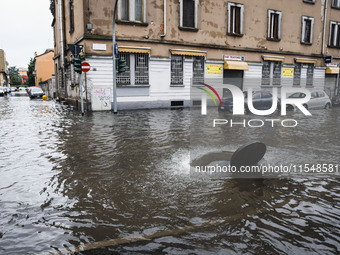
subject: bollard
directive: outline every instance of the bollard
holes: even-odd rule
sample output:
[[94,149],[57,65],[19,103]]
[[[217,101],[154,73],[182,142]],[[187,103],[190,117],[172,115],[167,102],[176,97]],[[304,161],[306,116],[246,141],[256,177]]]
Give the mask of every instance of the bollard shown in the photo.
[[42,96],[43,101],[47,101],[47,96],[45,95]]

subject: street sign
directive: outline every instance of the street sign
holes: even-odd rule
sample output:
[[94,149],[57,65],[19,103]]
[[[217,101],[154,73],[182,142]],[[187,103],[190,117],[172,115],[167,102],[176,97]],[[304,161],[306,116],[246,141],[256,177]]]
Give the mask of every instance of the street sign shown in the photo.
[[86,73],[87,72],[90,70],[90,64],[86,62],[83,62],[81,66],[82,66],[82,71]]
[[331,56],[328,56],[324,57],[324,62],[327,63],[331,63],[333,59],[333,57]]
[[235,61],[245,61],[245,57],[244,56],[234,55],[224,55],[223,58],[224,61],[232,60]]
[[118,55],[118,46],[117,42],[114,46],[114,49],[115,55]]
[[80,45],[68,44],[68,47],[72,53],[75,57],[78,57],[80,53],[81,53],[83,49],[83,45]]

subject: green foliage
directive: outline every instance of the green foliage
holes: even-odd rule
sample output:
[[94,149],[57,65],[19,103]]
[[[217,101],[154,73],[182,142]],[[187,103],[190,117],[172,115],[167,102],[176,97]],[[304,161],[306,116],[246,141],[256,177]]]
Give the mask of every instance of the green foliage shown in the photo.
[[10,77],[10,84],[13,85],[21,85],[21,77],[18,72],[19,71],[17,67],[16,69],[16,66],[11,66],[13,67],[9,67],[8,69]]
[[31,57],[30,62],[28,66],[28,70],[27,74],[28,78],[27,83],[29,86],[35,86],[34,68],[34,59],[32,58]]
[[50,0],[50,10],[53,16],[55,17],[55,0]]

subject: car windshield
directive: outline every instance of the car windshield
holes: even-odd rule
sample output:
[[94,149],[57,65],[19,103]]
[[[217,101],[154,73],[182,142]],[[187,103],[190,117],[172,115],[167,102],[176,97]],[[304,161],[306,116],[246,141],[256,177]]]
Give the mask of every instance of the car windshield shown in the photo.
[[[259,91],[253,91],[252,93],[252,97],[253,99],[257,99],[261,98],[261,92]],[[248,92],[244,91],[243,94],[244,94],[244,98],[247,99],[248,97]]]
[[304,98],[307,96],[303,93],[297,92],[289,96],[289,98]]
[[223,99],[231,99],[232,98],[232,94],[229,89],[223,89]]
[[43,92],[42,89],[38,88],[32,88],[31,91],[34,92]]

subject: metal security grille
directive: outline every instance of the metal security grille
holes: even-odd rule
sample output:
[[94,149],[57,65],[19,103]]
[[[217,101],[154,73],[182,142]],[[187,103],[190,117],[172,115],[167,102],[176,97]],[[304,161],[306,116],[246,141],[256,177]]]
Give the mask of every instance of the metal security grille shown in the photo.
[[281,81],[282,63],[279,61],[265,61],[263,62],[262,71],[262,83],[261,81],[262,86],[279,86],[281,85]]
[[126,62],[125,72],[118,74],[118,72],[117,73],[117,85],[129,85],[131,84],[130,73],[130,54],[128,53],[119,53],[117,58],[116,61],[116,71],[118,71],[118,62],[119,59],[124,59]]
[[183,56],[177,55],[172,55],[171,58],[171,84],[174,85],[182,85],[183,83]]
[[193,59],[193,84],[199,84],[203,82],[204,82],[204,57],[198,57],[194,56]]
[[272,62],[273,68],[273,81],[272,85],[275,86],[280,86],[281,84],[281,82],[282,62],[276,61],[278,62]]
[[135,84],[149,84],[149,55],[147,54],[142,54],[138,53],[136,54],[135,55]]
[[301,73],[302,67],[301,63],[296,63],[294,67],[294,73],[293,82],[293,86],[300,86],[301,84]]
[[262,70],[262,86],[270,86],[270,72],[271,74],[270,62],[266,61],[263,61]]
[[307,70],[307,74],[306,87],[313,87],[313,80],[314,68],[314,64],[308,64]]

